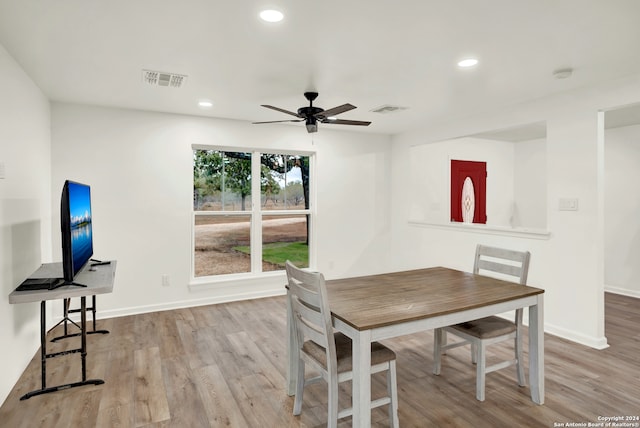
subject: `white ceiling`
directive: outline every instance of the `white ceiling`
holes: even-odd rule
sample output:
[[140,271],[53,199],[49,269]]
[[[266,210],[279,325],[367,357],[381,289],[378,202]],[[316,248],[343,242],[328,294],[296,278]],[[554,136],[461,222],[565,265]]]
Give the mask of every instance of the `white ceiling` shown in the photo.
[[[395,133],[444,121],[640,72],[640,0],[405,0],[394,2],[386,0],[182,0],[0,0],[0,42],[51,100],[256,121],[288,119],[292,117],[259,106],[269,104],[293,111],[307,103],[302,94],[306,89],[320,92],[315,104],[326,109],[347,102],[359,108],[341,115],[342,119],[373,121],[369,128],[323,125],[332,128],[382,133]],[[151,87],[142,83],[143,68],[189,76],[183,88]],[[257,13],[267,5],[284,11],[285,19],[276,25],[261,22]],[[473,69],[459,70],[455,62],[466,56],[476,56],[481,63]],[[371,109],[387,104],[403,106],[409,109],[391,114],[370,113]],[[575,69],[572,78],[558,80],[551,75],[554,70],[567,67]],[[204,97],[215,102],[210,110],[201,110],[196,102]]]

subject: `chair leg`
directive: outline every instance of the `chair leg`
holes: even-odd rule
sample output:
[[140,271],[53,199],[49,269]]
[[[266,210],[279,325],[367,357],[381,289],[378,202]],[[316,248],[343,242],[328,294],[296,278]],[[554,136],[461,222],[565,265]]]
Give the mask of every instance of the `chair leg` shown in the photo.
[[441,367],[441,348],[443,337],[443,331],[440,327],[434,330],[434,362],[433,373],[436,375],[440,375]]
[[526,381],[524,373],[523,360],[523,349],[522,336],[518,334],[515,339],[516,360],[516,364],[518,381],[519,386],[526,386]]
[[471,342],[471,347],[470,345],[471,350],[471,354],[472,364],[477,364],[478,347],[477,343],[473,342]]
[[486,346],[483,342],[479,342],[481,343],[476,345],[477,351],[476,357],[477,361],[477,369],[476,392],[476,397],[478,401],[485,401],[485,396],[486,358]]
[[300,415],[303,398],[304,387],[305,381],[305,362],[300,357],[298,360],[298,366],[297,381],[295,395],[293,413],[295,415]]
[[389,367],[387,373],[387,384],[388,394],[390,398],[389,410],[390,428],[399,428],[398,409],[397,387],[396,366],[396,360],[389,361]]
[[327,428],[337,428],[338,420],[338,383],[337,378],[333,378],[332,376],[328,376],[327,384],[328,390],[328,397]]

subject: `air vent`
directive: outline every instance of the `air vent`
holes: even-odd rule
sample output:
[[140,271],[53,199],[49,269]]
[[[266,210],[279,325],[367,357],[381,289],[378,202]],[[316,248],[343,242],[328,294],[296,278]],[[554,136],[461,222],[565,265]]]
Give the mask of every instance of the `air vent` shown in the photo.
[[179,88],[185,84],[187,76],[173,73],[169,73],[149,70],[143,70],[142,73],[143,83],[153,86],[158,86]]
[[378,107],[371,110],[370,111],[375,113],[386,114],[401,111],[408,109],[408,107],[397,106],[393,105],[384,105],[379,107]]

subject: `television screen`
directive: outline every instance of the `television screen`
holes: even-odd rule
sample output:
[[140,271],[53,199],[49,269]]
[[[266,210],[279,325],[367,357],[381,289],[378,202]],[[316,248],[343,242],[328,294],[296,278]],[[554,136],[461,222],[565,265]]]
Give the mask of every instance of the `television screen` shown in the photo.
[[62,248],[63,262],[64,282],[72,282],[74,277],[86,264],[93,254],[91,205],[90,186],[67,180],[64,186],[62,194],[61,207]]

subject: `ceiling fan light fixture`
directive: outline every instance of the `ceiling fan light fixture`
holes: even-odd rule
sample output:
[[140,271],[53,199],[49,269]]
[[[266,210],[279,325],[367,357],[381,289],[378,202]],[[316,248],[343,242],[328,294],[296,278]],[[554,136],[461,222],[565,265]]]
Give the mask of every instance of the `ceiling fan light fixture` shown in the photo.
[[284,15],[281,11],[273,9],[268,9],[260,12],[259,15],[260,17],[263,21],[273,23],[282,21],[284,17]]
[[313,133],[317,132],[318,128],[316,119],[312,117],[310,117],[306,119],[306,121],[305,125],[308,133]]

